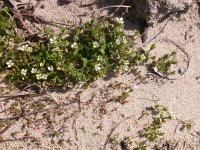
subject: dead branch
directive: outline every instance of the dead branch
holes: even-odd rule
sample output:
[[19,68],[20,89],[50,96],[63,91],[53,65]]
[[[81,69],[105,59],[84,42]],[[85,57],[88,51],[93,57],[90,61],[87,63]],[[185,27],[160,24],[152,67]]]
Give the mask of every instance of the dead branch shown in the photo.
[[8,99],[16,98],[20,97],[29,96],[36,95],[32,93],[27,93],[23,92],[25,93],[17,93],[5,95],[0,96],[0,100],[1,98],[5,98],[2,100],[4,101]]
[[94,9],[96,10],[90,11],[93,13],[98,11],[102,11],[106,9],[113,8],[131,8],[131,6],[123,5],[111,5],[113,6],[108,6],[98,9]]
[[[110,15],[111,17],[115,15],[114,14],[118,13],[116,12],[122,7],[119,7],[114,11],[115,12]],[[126,1],[124,0],[120,3],[120,5],[124,5],[122,4]]]

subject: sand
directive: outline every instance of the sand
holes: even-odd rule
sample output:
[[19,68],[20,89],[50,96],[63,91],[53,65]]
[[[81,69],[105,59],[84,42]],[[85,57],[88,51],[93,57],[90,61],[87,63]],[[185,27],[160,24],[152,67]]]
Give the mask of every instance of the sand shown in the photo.
[[[177,119],[167,122],[163,129],[165,136],[156,143],[162,146],[167,140],[170,144],[178,142],[176,149],[183,150],[195,149],[196,150],[200,149],[200,138],[197,134],[200,129],[200,83],[196,79],[200,74],[199,68],[200,64],[199,48],[200,46],[200,26],[198,8],[197,4],[194,3],[187,13],[178,18],[174,16],[164,21],[149,28],[147,33],[148,37],[145,43],[142,44],[139,38],[137,45],[149,48],[151,44],[156,43],[156,49],[151,53],[160,56],[173,50],[177,51],[178,64],[175,69],[185,70],[187,58],[180,49],[170,42],[167,42],[166,39],[171,40],[183,47],[191,58],[189,67],[185,75],[176,80],[168,80],[155,76],[151,76],[147,79],[148,83],[144,84],[140,84],[134,81],[134,75],[120,75],[109,80],[100,79],[94,82],[94,85],[86,90],[78,88],[64,93],[54,91],[45,94],[59,103],[66,102],[73,102],[73,103],[63,107],[63,114],[54,118],[55,122],[54,127],[63,132],[58,138],[43,135],[51,132],[46,127],[45,121],[38,126],[39,123],[26,128],[22,133],[20,128],[25,120],[19,120],[7,131],[0,136],[4,139],[13,139],[10,133],[17,132],[16,136],[13,141],[5,141],[0,143],[0,150],[25,149],[47,149],[52,150],[56,149],[73,150],[98,150],[103,148],[107,150],[112,149],[121,150],[120,143],[113,148],[111,144],[106,142],[108,137],[116,136],[119,141],[124,139],[124,137],[131,137],[134,148],[135,142],[140,140],[137,132],[142,129],[145,122],[150,122],[149,117],[145,117],[140,120],[138,120],[142,112],[146,107],[153,106],[156,102],[169,107],[169,112],[176,115]],[[74,24],[78,24],[80,21],[85,22],[91,19],[91,11],[100,7],[107,6],[101,1],[97,4],[92,5],[88,7],[79,7],[83,4],[93,3],[90,0],[74,1],[68,4],[61,3],[56,0],[45,0],[36,8],[35,15],[43,18],[49,21],[62,22]],[[127,86],[133,87],[133,91],[125,104],[113,102],[105,103],[113,95],[118,95]],[[180,131],[181,125],[180,120],[186,121],[190,119],[193,123],[192,129],[189,131],[186,130]],[[131,36],[135,27],[129,20],[125,20],[125,32]],[[122,82],[122,86],[118,89],[113,90],[109,85]],[[156,34],[165,26],[164,30],[155,38],[151,40]],[[27,134],[32,138],[17,140]],[[108,13],[106,9],[100,15],[105,15]],[[77,95],[75,94],[81,91],[81,93]],[[35,139],[39,141],[39,145]],[[31,1],[35,4],[34,0]]]

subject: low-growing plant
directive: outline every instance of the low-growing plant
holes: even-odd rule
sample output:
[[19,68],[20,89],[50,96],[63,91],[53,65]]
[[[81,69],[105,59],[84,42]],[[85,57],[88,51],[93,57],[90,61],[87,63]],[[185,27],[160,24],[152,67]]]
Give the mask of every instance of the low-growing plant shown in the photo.
[[105,76],[110,71],[115,72],[113,73],[128,71],[131,55],[129,48],[130,47],[130,43],[128,39],[122,31],[122,24],[118,21],[113,21],[111,24],[107,19],[100,22],[93,20],[84,25],[73,29],[72,32],[68,33],[63,29],[61,33],[57,35],[53,33],[50,29],[45,28],[45,35],[49,40],[34,42],[24,42],[20,44],[16,44],[12,49],[8,49],[4,56],[6,56],[1,63],[1,68],[9,71],[7,78],[6,78],[9,83],[39,83],[37,84],[45,83],[49,85],[62,85],[67,84],[70,88],[75,83],[87,82]]
[[166,123],[167,120],[172,119],[172,116],[168,114],[168,110],[167,107],[157,104],[155,106],[151,108],[152,113],[153,115],[152,119],[153,119],[151,123],[145,124],[144,129],[139,132],[141,136],[146,138],[149,142],[153,142],[157,140],[160,137],[164,135],[164,133],[159,129],[161,129],[163,124]]
[[117,134],[113,135],[109,140],[109,142],[111,143],[111,147],[113,150],[115,146],[116,148],[116,144],[117,146],[120,142],[118,138],[119,135]]
[[114,97],[114,101],[117,102],[122,103],[120,104],[125,104],[127,102],[127,98],[128,98],[131,92],[133,92],[133,89],[129,87],[128,86],[128,90],[127,88],[126,90],[122,92],[122,94],[116,97]]
[[145,142],[136,142],[137,147],[133,149],[136,150],[147,150],[147,144],[146,146]]
[[176,52],[174,51],[170,52],[172,53],[165,54],[165,55],[161,57],[156,60],[153,61],[151,67],[155,73],[156,73],[162,76],[165,75],[171,75],[176,74],[174,73],[176,72],[171,70],[171,66],[177,64],[176,57]]
[[190,119],[189,121],[182,121],[182,125],[181,130],[187,129],[188,131],[192,129],[193,125],[193,123]]
[[[130,50],[134,43],[126,36],[122,30],[123,26],[123,18],[117,18],[113,20],[106,18],[100,21],[94,19],[83,25],[78,27],[72,28],[68,31],[62,28],[60,34],[55,34],[51,29],[47,28],[44,29],[44,38],[40,38],[34,42],[20,39],[14,32],[14,24],[10,19],[6,9],[0,12],[1,31],[0,38],[0,46],[1,44],[0,53],[0,70],[7,73],[5,80],[9,84],[28,84],[35,83],[44,86],[66,86],[70,88],[77,84],[83,84],[97,79],[101,77],[105,77],[108,73],[117,74],[128,72],[130,70],[133,72],[137,71],[136,66],[141,65],[148,62],[152,57],[150,57],[149,52],[141,48],[135,51]],[[158,70],[162,73],[171,75],[170,66],[176,62],[169,59],[176,54],[172,53],[164,56],[153,62],[153,68]],[[152,50],[153,46],[149,49]]]

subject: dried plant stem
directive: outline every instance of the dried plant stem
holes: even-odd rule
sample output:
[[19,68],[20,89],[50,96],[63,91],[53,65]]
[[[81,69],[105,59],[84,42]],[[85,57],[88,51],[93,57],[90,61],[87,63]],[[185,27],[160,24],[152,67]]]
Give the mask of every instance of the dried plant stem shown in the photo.
[[90,11],[93,13],[97,11],[102,11],[106,9],[113,8],[131,8],[131,6],[123,5],[111,5],[113,6],[108,6],[98,9],[94,9],[96,10]]

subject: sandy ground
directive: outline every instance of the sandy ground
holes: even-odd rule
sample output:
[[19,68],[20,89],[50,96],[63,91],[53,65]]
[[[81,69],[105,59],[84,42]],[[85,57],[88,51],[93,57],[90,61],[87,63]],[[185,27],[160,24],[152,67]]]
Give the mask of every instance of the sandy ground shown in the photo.
[[[173,44],[165,40],[168,39],[173,41],[183,47],[191,57],[190,65],[185,75],[180,79],[172,81],[150,76],[147,80],[148,84],[139,84],[134,81],[134,75],[121,75],[117,77],[106,80],[101,79],[95,82],[93,86],[85,90],[81,89],[75,89],[66,93],[52,92],[46,94],[58,103],[67,102],[73,102],[73,103],[63,107],[64,114],[56,118],[55,128],[64,132],[58,138],[45,136],[43,135],[50,132],[46,127],[46,123],[36,124],[25,128],[22,133],[19,132],[24,121],[22,120],[17,121],[10,129],[0,137],[4,139],[11,139],[11,133],[16,132],[18,133],[13,140],[0,143],[0,150],[25,149],[46,149],[85,150],[112,149],[121,150],[120,145],[113,148],[111,144],[106,142],[108,137],[116,136],[119,141],[126,137],[131,137],[133,141],[133,148],[135,142],[140,140],[137,133],[143,126],[145,122],[149,122],[148,117],[138,120],[142,112],[146,107],[153,106],[156,102],[169,107],[169,113],[175,113],[177,119],[167,122],[163,129],[165,133],[165,137],[156,143],[161,145],[167,141],[170,143],[178,142],[176,149],[183,150],[195,149],[196,150],[200,149],[200,137],[196,134],[200,129],[200,83],[196,79],[200,74],[199,68],[200,64],[199,48],[200,46],[200,26],[198,10],[198,6],[194,4],[187,13],[178,18],[173,16],[169,21],[168,19],[161,23],[149,28],[147,33],[148,38],[144,44],[138,41],[144,47],[149,48],[151,44],[156,43],[156,48],[151,54],[161,55],[169,52],[173,50],[177,51],[178,64],[176,68],[183,70],[186,65],[186,59],[184,54]],[[58,22],[68,22],[75,24],[79,23],[81,18],[84,22],[90,20],[90,12],[98,7],[96,4],[88,7],[79,7],[79,5],[93,2],[88,0],[72,2],[66,5],[55,0],[44,0],[36,10],[35,15],[38,15],[47,20]],[[124,105],[115,102],[105,103],[109,98],[120,93],[127,86],[131,86],[134,90]],[[193,128],[189,131],[186,130],[180,131],[181,124],[179,120],[185,121],[190,120],[193,122]],[[32,140],[16,140],[28,134],[40,141],[39,148],[36,141]],[[134,25],[131,25],[130,20],[125,20],[125,25],[130,27],[126,31],[129,35],[133,34]],[[114,89],[109,86],[111,85],[122,82],[122,87]],[[165,26],[164,30],[155,38],[151,40]],[[101,15],[105,15],[108,11],[104,11]],[[43,4],[44,8],[41,7]]]

